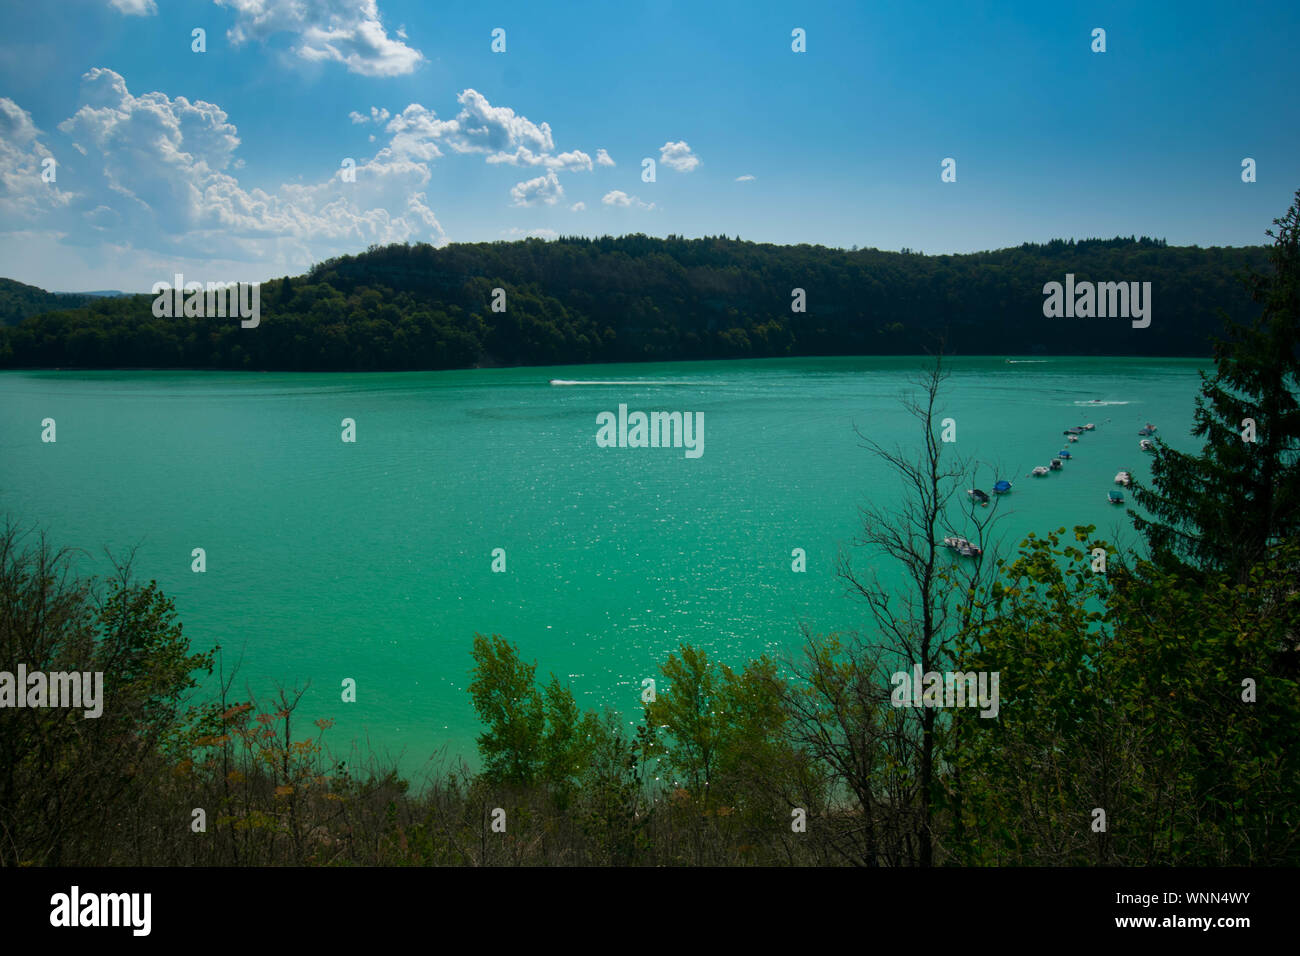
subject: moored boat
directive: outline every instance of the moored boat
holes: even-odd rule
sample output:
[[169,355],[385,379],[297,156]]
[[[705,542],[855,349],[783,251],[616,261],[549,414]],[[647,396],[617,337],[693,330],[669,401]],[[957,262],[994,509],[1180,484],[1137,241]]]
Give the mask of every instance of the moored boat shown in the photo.
[[1005,494],[1010,492],[1012,488],[1012,482],[1005,480],[998,480],[993,487],[993,492],[996,494]]
[[1049,468],[1054,471],[1058,471],[1062,469],[1062,462],[1060,458],[1054,458],[1049,464]]
[[1121,492],[1112,490],[1108,492],[1108,502],[1113,505],[1122,505],[1124,502],[1124,497]]
[[1140,439],[1139,445],[1140,449],[1144,451],[1150,452],[1154,451],[1154,443],[1148,439]]
[[968,494],[976,503],[986,506],[989,502],[990,498],[987,493],[977,488],[968,490]]
[[1044,466],[1037,466],[1032,469],[1031,474],[1037,477],[1045,476],[1049,474],[1049,468]]
[[1131,481],[1131,476],[1129,472],[1121,469],[1116,475],[1114,479],[1115,483],[1126,487],[1130,485]]
[[1072,454],[1066,449],[1062,449],[1057,455],[1058,459],[1068,460],[1072,458]]

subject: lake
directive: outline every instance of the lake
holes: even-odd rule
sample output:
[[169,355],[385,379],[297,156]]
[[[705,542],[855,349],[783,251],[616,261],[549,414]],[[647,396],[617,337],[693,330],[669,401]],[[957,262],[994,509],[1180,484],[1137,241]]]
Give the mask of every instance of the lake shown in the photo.
[[[854,428],[885,444],[918,448],[919,428],[899,401],[927,360],[889,357],[744,361],[366,374],[157,372],[0,372],[0,512],[47,529],[54,543],[84,549],[78,569],[102,574],[105,549],[136,549],[135,570],[170,594],[195,649],[222,643],[228,660],[243,658],[236,689],[267,696],[274,686],[311,683],[298,715],[336,718],[326,740],[337,754],[361,740],[413,772],[437,751],[474,760],[477,725],[467,690],[474,632],[506,635],[539,670],[570,683],[582,707],[612,706],[635,719],[642,681],[683,641],[735,666],[764,652],[776,655],[799,647],[801,623],[820,633],[865,627],[868,617],[834,576],[834,555],[856,535],[858,506],[899,497],[898,485],[861,445]],[[1112,540],[1136,541],[1123,512],[1105,501],[1118,469],[1148,475],[1136,430],[1149,420],[1177,448],[1198,448],[1190,430],[1202,359],[953,359],[941,406],[956,423],[956,452],[988,463],[979,487],[1005,477],[1015,482],[999,528],[1009,548],[1026,532],[1093,523]],[[689,458],[683,448],[597,447],[597,416],[627,410],[703,412],[703,453]],[[1066,446],[1062,430],[1085,421],[1099,426],[1070,447],[1076,458],[1045,479],[1024,476]],[[191,572],[191,551],[205,548],[207,572]],[[344,677],[357,682],[356,703],[339,699]],[[791,571],[793,548],[806,550],[807,573]],[[45,418],[56,419],[57,442],[40,440]],[[342,442],[342,419],[355,420],[355,443]],[[504,549],[505,573],[491,570],[497,548]]]

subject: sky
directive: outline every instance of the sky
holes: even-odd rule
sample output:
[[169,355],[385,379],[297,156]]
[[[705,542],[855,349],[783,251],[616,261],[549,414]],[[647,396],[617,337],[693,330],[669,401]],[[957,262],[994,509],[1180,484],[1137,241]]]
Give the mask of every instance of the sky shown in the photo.
[[[1300,4],[1168,2],[840,3],[689,2],[440,3],[414,0],[4,0],[0,40],[0,275],[56,291],[145,290],[181,271],[188,281],[256,281],[304,271],[317,261],[391,242],[445,243],[628,233],[738,236],[752,241],[960,253],[1063,238],[1150,235],[1177,245],[1258,245],[1300,186],[1300,97],[1294,75]],[[1254,160],[1255,182],[1242,182],[1246,158]],[[956,181],[942,179],[947,158]]]

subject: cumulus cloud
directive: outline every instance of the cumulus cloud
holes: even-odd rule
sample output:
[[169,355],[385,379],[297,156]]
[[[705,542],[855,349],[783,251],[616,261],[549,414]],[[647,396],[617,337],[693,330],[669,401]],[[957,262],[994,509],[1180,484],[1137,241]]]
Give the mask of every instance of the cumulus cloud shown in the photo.
[[513,238],[541,238],[547,240],[557,239],[559,234],[554,230],[546,228],[538,228],[527,230],[517,227],[513,227],[507,230],[502,230],[501,235]]
[[736,178],[735,182],[748,182],[755,181],[756,177],[750,174],[745,174]]
[[645,209],[654,209],[654,204],[645,202],[634,196],[630,196],[621,190],[613,190],[602,197],[602,203],[608,206],[622,208],[634,207]]
[[553,205],[564,196],[563,188],[560,184],[554,170],[549,170],[545,175],[516,184],[510,191],[515,206],[532,206],[540,204]]
[[[196,269],[220,262],[243,274],[294,271],[317,261],[378,243],[426,241],[441,245],[448,239],[430,203],[433,164],[477,159],[513,165],[506,155],[541,174],[515,184],[504,201],[520,207],[553,206],[565,199],[560,177],[567,171],[591,169],[592,160],[579,150],[556,153],[550,127],[491,104],[470,89],[460,95],[461,111],[446,121],[417,103],[395,114],[380,106],[349,114],[351,122],[372,128],[380,141],[349,165],[321,170],[316,179],[255,187],[240,182],[243,146],[236,124],[218,104],[159,92],[132,92],[121,74],[98,67],[84,74],[75,113],[46,134],[17,102],[0,96],[0,229],[5,257],[23,257],[36,248],[61,258],[69,245],[78,247],[82,261],[99,260],[102,269],[129,267],[135,272],[184,261]],[[58,160],[56,183],[42,182],[41,161],[52,156]],[[648,209],[651,205],[629,197],[625,205]]]
[[667,142],[660,150],[660,163],[679,172],[690,172],[700,165],[700,159],[692,153],[691,149],[685,141]]
[[580,201],[573,204],[570,208],[571,211],[578,212],[585,211],[586,207],[585,202]]
[[364,124],[368,123],[381,124],[385,123],[391,115],[387,109],[372,107],[370,109],[370,116],[364,115],[356,111],[349,112],[349,118],[354,125]]
[[601,166],[613,167],[617,164],[615,163],[604,148],[597,149],[596,163]]
[[124,15],[143,16],[157,14],[157,8],[154,0],[109,0],[110,5]]
[[406,45],[401,30],[396,38],[387,35],[375,0],[216,0],[217,5],[233,9],[236,17],[235,25],[228,31],[228,38],[237,45],[251,40],[264,41],[275,34],[288,33],[295,35],[294,54],[308,61],[343,63],[350,72],[368,76],[397,76],[412,73],[424,59],[420,52]]
[[47,184],[42,178],[43,162],[53,154],[41,140],[42,133],[35,125],[30,114],[9,98],[0,96],[0,222],[16,224],[34,219],[45,209],[65,206],[72,198],[60,189],[57,182],[58,164],[54,166],[56,182]]
[[412,104],[389,121],[386,130],[394,135],[392,146],[395,153],[426,159],[442,155],[437,143],[441,142],[458,154],[483,154],[487,163],[565,171],[592,171],[592,158],[580,149],[554,154],[555,145],[551,127],[546,123],[535,123],[508,107],[494,106],[481,94],[471,88],[461,92],[457,99],[461,109],[453,119],[440,120],[434,111],[419,104]]
[[[133,95],[121,75],[99,67],[82,76],[81,107],[58,127],[73,148],[60,148],[59,184],[70,184],[65,193],[39,181],[39,158],[49,154],[28,114],[10,100],[0,100],[0,209],[6,233],[38,228],[68,244],[90,247],[113,243],[158,254],[244,261],[296,259],[301,264],[369,244],[419,239],[441,242],[445,237],[424,192],[430,177],[428,166],[407,157],[376,158],[356,164],[356,182],[344,183],[340,171],[315,184],[286,184],[272,192],[243,188],[237,180],[239,135],[223,110],[214,104],[155,92]],[[10,175],[22,180],[11,187]]]

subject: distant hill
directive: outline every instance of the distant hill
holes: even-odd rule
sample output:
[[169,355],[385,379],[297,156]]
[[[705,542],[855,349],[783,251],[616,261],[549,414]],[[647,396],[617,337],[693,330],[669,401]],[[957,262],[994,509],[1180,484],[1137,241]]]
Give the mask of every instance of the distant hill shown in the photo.
[[122,293],[54,293],[7,278],[0,278],[0,325],[13,325],[31,316],[57,309],[75,308],[87,304],[97,296],[118,295]]
[[[262,283],[260,326],[244,330],[234,318],[154,318],[149,294],[44,305],[57,310],[0,331],[0,367],[174,367],[297,370],[391,370],[799,355],[915,354],[932,345],[935,333],[946,333],[948,350],[963,354],[1208,355],[1223,312],[1240,321],[1259,311],[1235,276],[1267,264],[1265,248],[1173,247],[1154,239],[1061,240],[963,256],[760,244],[722,237],[694,239],[629,236],[449,245],[393,245],[323,262],[302,276]],[[1045,318],[1044,283],[1064,283],[1067,272],[1078,282],[1151,282],[1150,327],[1136,328],[1125,318]],[[50,294],[11,282],[29,293],[30,315]],[[791,311],[794,289],[803,289],[807,311]],[[493,289],[505,290],[505,311],[492,311]]]

